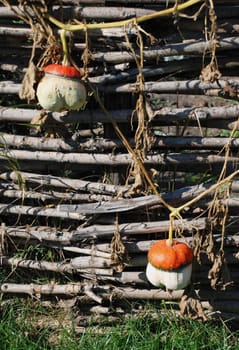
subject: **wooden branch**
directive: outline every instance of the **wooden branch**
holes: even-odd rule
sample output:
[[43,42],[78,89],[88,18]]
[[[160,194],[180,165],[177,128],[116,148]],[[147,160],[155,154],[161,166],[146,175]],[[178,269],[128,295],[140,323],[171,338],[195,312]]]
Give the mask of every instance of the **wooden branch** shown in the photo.
[[[66,20],[72,20],[72,18],[80,20],[85,19],[96,19],[94,20],[101,19],[107,20],[118,19],[124,19],[134,17],[138,17],[146,15],[150,13],[156,12],[153,10],[142,8],[115,7],[103,6],[98,7],[94,6],[76,6],[72,0],[73,5],[69,7],[64,7],[59,8],[59,6],[51,6],[51,14],[55,17],[62,16],[62,12]],[[9,9],[5,7],[0,7],[0,18],[17,18],[17,16]],[[17,13],[20,9],[16,6],[13,6],[13,8]],[[163,7],[162,6],[157,6],[158,9]]]
[[48,245],[52,243],[54,246],[60,247],[71,246],[72,242],[72,233],[66,230],[62,230],[58,229],[48,226],[22,226],[24,227],[6,226],[1,227],[1,235],[4,240],[5,234],[13,239],[13,240],[18,239],[37,241],[44,245]]
[[0,213],[3,215],[9,214],[22,215],[36,216],[51,217],[56,217],[63,219],[80,220],[84,220],[85,216],[78,213],[70,212],[63,211],[63,212],[58,211],[56,208],[52,208],[34,207],[21,205],[3,204],[0,203]]
[[[147,62],[160,59],[164,57],[181,55],[185,56],[190,55],[195,55],[202,54],[210,49],[211,42],[201,40],[201,41],[185,43],[166,45],[159,49],[152,49],[143,51],[143,57]],[[124,51],[122,52],[113,51],[111,52],[98,52],[92,55],[92,59],[97,62],[104,62],[112,64],[130,62],[134,62],[134,56],[129,52]],[[229,37],[219,40],[218,45],[218,52],[225,50],[231,50],[238,49],[239,42],[239,38],[235,37]],[[139,55],[138,51],[135,52]]]
[[[120,38],[124,38],[126,34],[126,32],[129,36],[136,35],[137,32],[136,29],[131,26],[129,27],[126,26],[125,28],[109,28],[95,29],[91,30],[91,36],[92,38],[101,37],[106,37],[113,38],[111,37]],[[31,29],[26,27],[27,28],[20,27],[14,26],[16,27],[9,27],[1,26],[0,29],[0,35],[3,36],[16,38],[22,40],[28,40],[33,38],[33,33]],[[75,37],[81,38],[84,37],[84,33],[81,31],[77,33],[75,33]],[[153,13],[151,10],[149,13]],[[75,48],[77,48],[77,45],[75,45]]]
[[[129,166],[132,161],[131,155],[127,153],[123,154],[108,154],[90,153],[92,154],[84,153],[70,153],[70,154],[58,152],[51,152],[35,151],[35,152],[19,150],[9,150],[5,156],[5,152],[0,153],[0,159],[6,160],[6,156],[11,159],[16,159],[18,162],[23,161],[35,161],[55,163],[80,164],[99,166]],[[162,165],[169,166],[178,166],[178,169],[196,165],[201,167],[211,165],[221,165],[225,162],[225,157],[220,155],[212,154],[212,152],[204,152],[200,153],[171,153],[165,154],[147,155],[144,160],[144,164],[158,166]],[[238,158],[232,156],[227,158],[227,163],[233,167]]]
[[[235,80],[226,81],[221,79],[214,83],[202,82],[199,80],[177,81],[145,82],[143,90],[146,92],[155,92],[170,93],[174,93],[178,91],[180,93],[189,93],[193,94],[195,93],[204,94],[208,90],[223,91],[223,88],[227,87],[228,84],[233,86],[238,87],[239,81]],[[109,86],[104,86],[99,85],[98,89],[105,92],[126,93],[136,93],[139,88],[139,84],[133,84],[115,85],[117,84]]]
[[[81,294],[83,294],[83,283],[73,283],[57,285],[58,284],[25,284],[5,283],[0,285],[0,289],[1,293],[27,294],[32,296],[36,295],[40,297],[42,295],[62,295],[71,296]],[[183,290],[170,292],[171,293],[161,290],[143,290],[128,288],[114,288],[114,292],[113,294],[116,299],[120,297],[130,299],[137,299],[137,294],[140,297],[139,295],[144,296],[143,299],[153,299],[153,294],[157,300],[163,299],[168,300],[179,300],[184,292]],[[112,293],[111,289],[107,294],[107,288],[105,292],[102,285],[101,288],[104,292],[100,295],[105,299],[109,299],[111,293]]]
[[[79,283],[63,284],[59,285],[55,284],[25,284],[5,283],[0,285],[0,292],[6,294],[25,294],[37,298],[41,298],[41,295],[52,296],[64,295],[66,297],[80,296],[85,294],[89,300],[92,300],[92,294],[88,295],[84,289],[84,284]],[[179,302],[185,292],[182,290],[169,292],[159,289],[153,289],[149,290],[145,289],[129,288],[130,287],[120,288],[115,287],[112,292],[112,288],[107,293],[107,289],[100,291],[100,295],[94,294],[96,298],[95,302],[100,303],[104,300],[110,300],[112,297],[112,293],[114,300],[120,299],[133,300],[162,300]],[[219,296],[216,301],[202,301],[202,305],[205,311],[208,315],[210,319],[217,319],[217,318],[236,321],[239,319],[237,315],[238,309],[238,304],[236,301],[232,304],[236,307],[234,308],[231,304],[230,300],[235,300],[236,292],[230,293],[230,291],[226,291],[223,296],[227,298],[222,303]],[[97,319],[93,318],[93,323],[97,325],[97,329],[99,329],[99,323]],[[80,329],[79,324],[76,328],[76,332],[84,332]],[[201,290],[196,290],[195,293],[201,293]],[[207,295],[209,299],[210,292],[206,291]],[[96,313],[92,307],[92,314]],[[135,317],[139,317],[139,313],[136,313]],[[157,315],[152,314],[152,317],[157,317]],[[108,320],[112,323],[112,318]],[[118,322],[123,318],[121,318],[116,321]],[[233,298],[229,298],[231,294]],[[104,309],[103,312],[105,314]]]
[[[28,136],[3,133],[0,136],[0,143],[4,146],[12,147],[20,149],[46,150],[70,152],[74,150],[76,152],[81,150],[80,142],[77,142],[70,138],[66,139],[59,138],[55,139],[47,137],[34,137]],[[87,148],[84,145],[83,148]],[[90,141],[93,143],[93,140]],[[90,142],[89,140],[88,146]]]
[[[147,222],[125,223],[119,225],[119,232],[122,236],[148,234],[163,233],[168,232],[169,228],[169,220],[161,220],[163,221]],[[86,227],[80,227],[76,230],[72,232],[71,241],[74,242],[87,238],[112,237],[115,231],[115,225],[94,225]],[[207,218],[203,218],[195,219],[185,219],[181,221],[175,221],[175,230],[180,228],[189,232],[195,229],[201,230],[206,228],[207,222]]]
[[[153,77],[156,81],[156,77],[164,76],[166,74],[174,73],[175,75],[179,73],[180,75],[184,72],[190,72],[195,71],[199,74],[202,67],[202,63],[200,58],[196,57],[190,57],[190,66],[188,63],[188,59],[181,59],[177,61],[174,60],[166,62],[161,62],[160,67],[156,66],[146,66],[142,68],[142,73],[144,77],[145,81]],[[106,84],[110,84],[132,82],[136,80],[138,73],[138,69],[134,68],[128,69],[127,68],[120,72],[114,71],[111,73],[89,77],[89,81],[93,84],[101,85]],[[238,67],[238,62],[236,57],[230,58],[218,57],[218,63],[220,70],[228,68],[232,69]],[[205,66],[208,62],[205,57]]]
[[[239,204],[239,198],[228,198],[226,199],[220,199],[218,202],[219,205],[222,205],[229,208],[238,208]],[[206,208],[211,206],[212,204],[213,206],[213,201],[205,200],[205,199],[197,203],[197,207]]]
[[[35,227],[25,226],[20,227],[14,226],[7,226],[2,229],[2,234],[11,237],[12,240],[20,239],[28,242],[39,242],[43,245],[64,248],[68,246],[71,246],[86,239],[95,239],[106,238],[111,239],[115,231],[115,225],[104,224],[106,225],[96,225],[85,227],[78,227],[78,229],[70,231],[66,230],[62,230],[50,227],[39,226]],[[169,220],[161,220],[163,221],[141,222],[119,224],[120,233],[124,239],[124,243],[128,252],[137,254],[143,252],[147,252],[155,240],[151,239],[141,241],[138,237],[137,241],[126,240],[126,236],[145,235],[158,235],[159,238],[161,233],[163,238],[169,229]],[[184,238],[182,240],[188,242],[188,244],[193,245],[193,235],[195,231],[204,231],[208,224],[208,217],[203,217],[198,219],[185,219],[182,221],[175,221],[175,229],[183,230],[184,234]],[[239,245],[239,238],[232,233],[237,231],[238,216],[231,216],[227,218],[228,232],[224,242],[225,246],[235,246]],[[110,242],[106,243],[96,242],[94,246],[93,250],[100,251],[108,254],[110,250]],[[214,237],[215,243],[221,244],[221,236],[220,232],[214,231]],[[92,251],[92,245],[86,244],[85,248]],[[181,240],[178,236],[177,239]]]
[[4,81],[0,82],[0,93],[3,94],[19,94],[20,88],[21,88],[21,84],[18,84],[12,81]]
[[[172,148],[181,149],[221,149],[228,145],[231,149],[238,148],[239,144],[239,138],[219,137],[194,137],[186,136],[182,137],[170,136],[157,136],[152,144],[152,148],[156,147],[164,149],[164,148],[169,149],[174,149]],[[117,144],[114,145],[117,147]]]
[[100,250],[95,249],[95,245],[94,245],[90,247],[92,248],[86,249],[88,248],[83,248],[71,246],[67,247],[68,246],[64,247],[63,246],[63,250],[79,254],[88,255],[95,257],[98,257],[108,259],[108,262],[110,258],[111,259],[110,247],[109,246],[108,252],[104,252]]
[[[33,284],[35,283],[27,284],[6,283],[0,284],[0,292],[6,294],[26,294],[31,296],[40,298],[43,295],[62,295],[69,297],[84,295],[84,288],[85,282],[81,283],[55,284]],[[120,299],[133,300],[159,300],[178,301],[181,299],[185,292],[184,290],[173,291],[169,292],[161,289],[140,289],[129,287],[111,287],[109,290],[108,286],[100,286],[100,288],[93,288],[94,293],[99,293],[100,297],[106,300],[111,300],[113,295],[114,300]],[[221,318],[221,310],[225,310],[231,306],[231,300],[235,301],[236,305],[235,314],[232,307],[229,311],[232,318],[236,317],[238,306],[237,302],[238,300],[238,294],[236,290],[231,291],[229,290],[221,292],[207,289],[198,289],[194,292],[201,297],[203,307],[207,310],[218,310]]]
[[[66,178],[49,175],[43,175],[35,173],[21,172],[21,176],[24,180],[24,181],[32,183],[36,183],[42,186],[49,186],[62,188],[66,188],[70,190],[79,191],[83,191],[91,193],[97,193],[102,194],[102,193],[114,195],[123,194],[128,191],[129,188],[125,186],[117,186],[96,182],[91,182],[82,180]],[[5,172],[0,174],[0,179],[8,181],[11,180],[18,184],[19,178],[15,172]]]
[[50,190],[51,191],[42,191],[40,192],[23,190],[19,190],[3,188],[0,191],[1,196],[9,198],[21,198],[22,200],[29,199],[33,199],[39,201],[45,202],[50,201],[59,202],[59,201],[63,202],[67,201],[88,202],[98,202],[112,200],[112,196],[92,194],[82,194],[71,192],[58,192]]
[[[50,151],[54,151],[58,152],[62,151],[67,152],[92,152],[96,150],[102,151],[109,151],[113,149],[124,149],[125,147],[119,139],[111,139],[111,140],[103,138],[92,139],[92,138],[82,142],[75,141],[71,139],[51,138],[37,137],[33,137],[18,135],[14,135],[3,133],[0,137],[0,144],[2,138],[4,145],[8,148],[12,147],[20,149]],[[167,148],[172,149],[174,148],[179,149],[221,149],[227,145],[232,149],[239,147],[239,140],[237,137],[233,138],[225,137],[194,137],[186,136],[182,137],[172,136],[156,136],[153,137],[151,144],[151,149],[159,148],[163,149]],[[128,140],[131,145],[134,146],[134,138]]]
[[[213,108],[211,114],[211,108],[170,108],[162,108],[161,110],[155,111],[148,110],[148,113],[151,118],[152,123],[159,125],[169,125],[169,120],[172,124],[187,121],[188,125],[198,126],[198,120],[202,127],[212,127],[224,129],[238,129],[237,122],[237,115],[238,107],[237,106]],[[58,122],[65,123],[97,123],[95,122],[110,123],[109,118],[102,112],[98,110],[93,111],[85,110],[78,113],[79,112],[52,113],[52,117]],[[30,122],[34,116],[39,115],[40,111],[36,110],[22,109],[19,108],[15,109],[4,107],[0,107],[0,120],[24,122]],[[124,109],[120,110],[109,111],[112,117],[117,123],[129,123],[132,117],[132,110]],[[54,140],[41,138],[40,140],[44,140],[44,144],[48,145],[51,150],[55,142]],[[63,149],[69,149],[69,147],[65,145],[65,141],[61,140],[59,146]],[[28,147],[32,140],[25,136]],[[222,118],[224,111],[227,115],[227,119]],[[7,136],[9,141],[14,138],[12,136]],[[137,122],[136,116],[131,120]],[[40,149],[44,147],[43,145],[39,145]],[[75,144],[71,140],[70,145]]]
[[[172,73],[178,74],[178,73],[182,74],[182,72],[195,71],[200,72],[201,68],[201,59],[197,57],[190,57],[190,66],[188,63],[188,59],[184,59],[177,61],[161,62],[160,67],[156,66],[146,66],[141,70],[145,80],[154,77],[161,76]],[[101,72],[100,67],[97,67],[97,76],[94,76],[94,68],[90,67],[88,68],[90,75],[88,79],[93,84],[113,84],[122,82],[124,83],[129,82],[133,82],[136,80],[138,73],[138,69],[134,68],[128,69],[128,65],[125,63],[125,69],[118,70],[117,68],[110,67],[109,71],[112,72],[107,74],[103,72]],[[230,58],[219,57],[218,63],[220,70],[229,68],[232,69],[238,67],[238,57],[234,56]],[[13,64],[5,63],[0,64],[0,68],[3,70],[14,73],[15,72],[25,72],[26,68],[17,65],[17,61]],[[207,64],[207,59],[205,59],[205,64]],[[75,45],[79,47],[80,43]],[[121,42],[121,46],[123,45]]]
[[[109,122],[109,118],[100,110],[95,110],[91,111],[91,110],[86,109],[77,113],[76,111],[58,113],[56,112],[51,114],[53,118],[58,122],[69,124],[67,123],[79,123],[77,122],[86,123],[105,122]],[[36,109],[12,108],[0,106],[0,120],[12,121],[25,122],[30,122],[36,116],[40,115],[41,111]],[[130,122],[132,112],[132,108],[127,110],[115,110],[111,112],[117,122]]]
[[201,107],[183,108],[179,108],[165,107],[158,110],[153,110],[148,103],[146,106],[148,115],[149,115],[150,121],[164,120],[165,121],[170,122],[170,120],[176,121],[183,120],[198,120],[203,121],[201,120],[220,119],[237,118],[239,113],[239,106],[237,105],[230,106],[214,107]]
[[40,115],[40,110],[33,109],[15,108],[17,109],[1,106],[0,107],[0,120],[13,121],[24,122],[28,122],[30,123],[34,116]]
[[[129,300],[135,299],[156,300],[180,300],[184,292],[183,290],[168,292],[161,289],[153,289],[149,290],[145,289],[129,288],[125,287],[127,288],[115,288],[114,291],[114,296],[117,298],[121,298]],[[109,299],[109,293],[102,293],[101,296],[105,299]]]
[[18,37],[19,40],[19,37],[28,38],[33,36],[33,33],[31,29],[29,28],[25,28],[19,27],[12,25],[11,27],[7,26],[1,26],[0,31],[0,35],[3,36],[11,36]]
[[[205,91],[215,90],[216,92],[220,91],[223,92],[223,89],[230,85],[235,86],[233,87],[238,88],[239,82],[238,80],[229,80],[229,81],[220,79],[216,82],[210,83],[206,82],[202,82],[199,80],[177,81],[145,82],[143,89],[144,92],[152,92],[173,93],[177,92],[184,93],[201,93],[199,94],[205,93]],[[99,84],[98,89],[106,93],[135,93],[139,90],[139,86],[136,82],[131,84],[125,84],[105,86]],[[17,83],[2,81],[4,82],[0,82],[0,93],[5,94],[18,94],[20,90],[21,84],[15,84]]]
[[[99,268],[89,265],[91,258],[83,257],[83,259],[87,260],[89,264],[81,264],[80,258],[71,259],[69,263],[67,262],[50,262],[41,260],[41,261],[30,260],[18,258],[12,258],[2,257],[0,261],[1,266],[10,266],[13,268],[22,268],[26,269],[53,272],[64,274],[70,274],[77,273],[89,275],[94,275],[99,274],[105,276],[110,276],[113,274],[113,270],[109,268]],[[101,258],[97,258],[97,260],[106,260]]]
[[[154,242],[155,243],[158,239],[150,240],[150,239],[142,241],[138,239],[137,241],[124,240],[124,244],[128,254],[135,254],[147,253]],[[235,234],[236,235],[231,234],[227,234],[225,238],[224,245],[230,251],[226,255],[227,261],[231,263],[238,263],[238,258],[232,256],[231,252],[231,248],[238,246],[239,242],[239,237]],[[177,240],[181,242],[185,242],[189,245],[193,247],[195,243],[195,238],[192,236],[187,236],[187,231],[186,234],[183,238],[179,236]],[[110,252],[110,243],[102,243],[98,242],[100,243],[95,244],[95,249],[104,252]],[[213,237],[214,243],[220,245],[222,241],[222,237],[220,233],[214,233]],[[233,227],[236,228],[236,220]],[[197,226],[195,229],[197,230]]]
[[[226,33],[228,34],[237,33],[239,29],[238,22],[236,19],[232,18],[227,18],[225,17],[222,19],[217,20],[217,33],[219,34]],[[180,18],[179,25],[180,30],[184,32],[187,31],[195,31],[201,33],[202,33],[204,26],[203,19],[199,19],[196,21]]]
[[21,294],[27,294],[31,296],[36,296],[40,297],[42,295],[63,295],[70,296],[77,295],[81,292],[82,292],[83,287],[81,283],[56,284],[52,283],[48,284],[33,284],[35,283],[27,284],[8,283],[4,283],[0,285],[0,292],[6,294],[6,293]]
[[[51,151],[78,152],[87,151],[91,152],[96,150],[112,150],[112,148],[120,148],[124,147],[122,143],[119,139],[113,140],[105,139],[101,137],[95,139],[91,138],[81,142],[82,140],[76,141],[71,138],[65,138],[64,140],[61,138],[37,137],[33,137],[21,135],[15,135],[4,133],[0,134],[0,144],[4,145],[7,148],[13,147],[17,149],[38,150]],[[134,144],[133,139],[130,140],[131,144]]]
[[[75,230],[70,231],[57,229],[55,228],[40,226],[35,227],[25,226],[21,227],[11,226],[6,226],[4,229],[5,234],[13,239],[17,238],[29,240],[30,239],[36,240],[44,244],[52,243],[63,246],[72,246],[77,242],[81,242],[82,240],[90,238],[97,239],[103,237],[111,239],[115,231],[115,225],[111,224],[103,225],[98,224],[86,227],[79,227]],[[119,225],[119,231],[122,236],[148,235],[161,234],[164,236],[169,229],[169,220],[161,220],[161,221],[125,223]],[[175,220],[175,230],[177,229],[185,231],[189,234],[194,232],[196,229],[200,231],[205,229],[208,223],[208,218],[204,217],[196,219],[185,219],[181,221]],[[227,219],[230,224],[230,228],[233,228],[233,222],[237,222],[237,217],[231,217]],[[99,249],[107,252],[109,251],[109,246],[104,250],[105,246],[99,245]],[[140,242],[138,248],[136,248],[135,243],[131,242],[132,247],[136,249],[140,249]]]
[[72,274],[74,269],[73,268],[70,263],[61,262],[57,263],[44,261],[26,260],[28,259],[14,258],[2,257],[0,261],[0,263],[2,267],[6,266],[10,266],[13,268],[25,268],[31,270],[31,269],[35,270],[44,271],[50,271],[60,273],[68,273]]
[[[113,0],[109,2],[116,3],[123,3],[121,4],[128,3],[126,4],[130,3],[145,4],[151,4],[152,6],[152,1],[148,0]],[[222,6],[225,11],[225,7],[228,7],[226,6],[225,5],[225,1],[221,0],[215,0],[215,3],[218,4],[222,4]],[[229,4],[231,5],[236,4],[236,5],[238,4],[237,0],[228,0],[226,4],[228,5]],[[157,4],[160,4],[165,5],[165,0],[157,0]],[[169,4],[174,5],[174,0],[169,0]],[[64,0],[64,2],[72,1],[74,0]]]
[[[190,61],[192,65],[188,65],[188,59],[178,61],[166,62],[161,62],[160,67],[156,66],[146,66],[142,69],[142,73],[145,79],[148,79],[154,77],[161,76],[165,74],[175,73],[175,74],[189,71],[196,70],[200,71],[201,67],[201,60],[197,58],[191,58]],[[125,83],[130,81],[133,82],[136,80],[138,73],[138,68],[132,68],[118,72],[116,72],[95,76],[89,77],[89,81],[93,84],[101,85],[106,84]]]
[[[142,197],[123,199],[115,199],[105,202],[101,202],[86,204],[60,204],[56,207],[60,212],[63,211],[85,214],[94,214],[111,213],[129,211],[146,207],[148,208],[162,205],[156,195],[146,195]],[[161,193],[162,198],[169,204],[176,207],[191,200],[211,187],[214,183],[209,182],[197,185],[184,187],[174,191],[165,193]],[[236,199],[232,198],[224,204],[232,205],[233,202],[237,203]],[[210,200],[213,193],[212,193],[207,196]],[[238,182],[234,181],[234,188]]]

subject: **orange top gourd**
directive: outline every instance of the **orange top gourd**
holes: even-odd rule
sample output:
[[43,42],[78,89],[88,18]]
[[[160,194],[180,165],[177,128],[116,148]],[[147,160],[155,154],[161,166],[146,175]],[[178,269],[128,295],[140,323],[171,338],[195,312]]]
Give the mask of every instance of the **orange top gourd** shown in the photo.
[[79,70],[78,71],[75,67],[68,65],[54,64],[50,64],[43,68],[43,70],[46,74],[47,73],[58,75],[63,77],[74,78],[81,78],[81,74]]
[[193,253],[191,248],[186,244],[177,240],[173,240],[170,245],[169,240],[164,239],[156,242],[150,247],[148,254],[148,262],[146,270],[146,276],[150,283],[157,287],[165,287],[171,290],[182,289],[186,287],[190,282],[192,269]]
[[154,243],[151,247],[148,253],[148,260],[154,267],[165,270],[175,270],[190,263],[192,263],[193,257],[192,249],[184,243],[174,240],[171,246],[167,242],[166,238],[165,240],[161,240]]

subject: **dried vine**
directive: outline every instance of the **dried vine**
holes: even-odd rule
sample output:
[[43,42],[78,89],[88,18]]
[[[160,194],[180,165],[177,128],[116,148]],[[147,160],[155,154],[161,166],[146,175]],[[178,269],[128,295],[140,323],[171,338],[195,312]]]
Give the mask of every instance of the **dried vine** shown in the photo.
[[[216,50],[219,45],[218,41],[217,30],[217,17],[215,12],[213,0],[209,0],[209,16],[210,26],[210,30],[208,33],[208,19],[209,18],[205,17],[205,37],[206,41],[209,41],[210,45],[210,51],[209,49],[210,55],[210,62],[202,69],[200,77],[202,81],[207,82],[213,82],[218,80],[221,76],[218,66],[216,54]],[[205,60],[206,56],[206,51],[203,56],[203,61]]]

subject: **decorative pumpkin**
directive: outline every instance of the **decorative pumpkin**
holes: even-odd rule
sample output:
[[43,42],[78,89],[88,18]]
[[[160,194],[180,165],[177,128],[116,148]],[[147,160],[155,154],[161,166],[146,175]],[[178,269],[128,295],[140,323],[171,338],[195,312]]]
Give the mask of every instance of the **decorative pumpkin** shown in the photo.
[[59,112],[65,110],[79,110],[85,103],[87,94],[86,93],[86,89],[84,85],[80,79],[81,75],[79,71],[74,67],[69,65],[51,64],[43,68],[45,74],[41,81],[39,82],[36,93],[40,104],[44,109],[54,112]]
[[146,270],[146,274],[147,278],[151,284],[157,287],[163,286],[170,290],[174,290],[181,289],[185,288],[190,282],[192,270],[193,253],[191,248],[186,244],[173,239],[171,245],[169,241],[165,239],[156,242],[152,245],[148,253],[148,262]]

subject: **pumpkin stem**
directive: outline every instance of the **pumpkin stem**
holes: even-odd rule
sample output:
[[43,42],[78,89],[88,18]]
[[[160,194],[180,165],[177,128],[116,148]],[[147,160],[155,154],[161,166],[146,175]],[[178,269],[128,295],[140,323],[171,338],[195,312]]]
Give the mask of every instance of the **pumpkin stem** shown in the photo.
[[166,242],[166,243],[168,246],[172,246],[173,242],[173,232],[174,220],[178,213],[177,209],[172,211],[171,212],[169,216],[169,227],[168,238]]
[[166,245],[170,247],[173,245],[173,240],[169,238],[166,240]]
[[60,37],[62,45],[63,52],[63,56],[62,65],[66,66],[69,65],[70,65],[69,58],[69,54],[66,38],[66,31],[67,30],[63,29],[61,30],[60,31]]
[[174,216],[171,214],[174,212],[171,212],[169,216],[170,221],[169,224],[169,229],[168,238],[166,242],[167,246],[172,246],[173,240],[173,226]]

